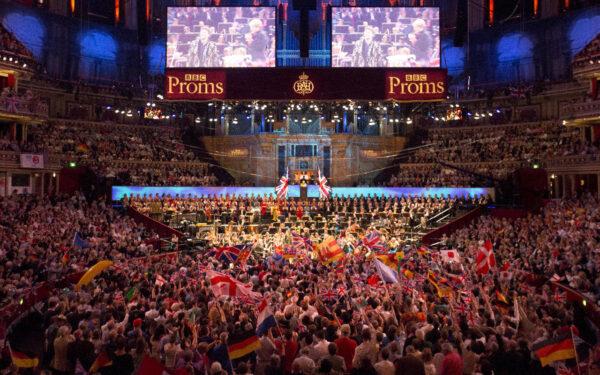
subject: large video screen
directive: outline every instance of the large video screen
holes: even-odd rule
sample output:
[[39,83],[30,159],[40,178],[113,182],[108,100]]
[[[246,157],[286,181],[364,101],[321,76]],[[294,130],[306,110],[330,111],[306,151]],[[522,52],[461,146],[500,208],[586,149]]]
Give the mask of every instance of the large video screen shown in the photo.
[[275,7],[169,7],[167,11],[167,68],[226,67],[275,67],[275,42],[276,38]]
[[416,8],[399,7],[387,8],[353,7],[349,8],[334,7],[332,11],[332,67],[439,67],[440,57],[439,8],[420,7]]

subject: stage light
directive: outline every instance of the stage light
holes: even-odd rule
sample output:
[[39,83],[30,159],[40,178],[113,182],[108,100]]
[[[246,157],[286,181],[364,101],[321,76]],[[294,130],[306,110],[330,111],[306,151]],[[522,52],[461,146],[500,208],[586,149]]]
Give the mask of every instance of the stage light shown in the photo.
[[127,113],[126,115],[127,117],[131,117],[134,115],[131,113]]
[[491,117],[493,116],[493,113],[492,112],[488,112],[488,116]]
[[498,109],[496,109],[496,113],[500,113],[502,112]]
[[146,106],[151,106],[151,104],[152,103],[148,102],[147,101]]
[[68,167],[71,168],[75,168],[77,166],[76,162],[72,161],[68,162]]
[[156,107],[156,104],[154,103],[153,102],[151,106],[153,107]]
[[9,61],[11,61],[12,63],[13,58],[11,57],[9,57]]
[[56,178],[56,174],[54,171],[52,174],[53,179],[54,178]]
[[157,94],[156,96],[159,100],[163,100],[164,98],[165,97],[161,94]]
[[106,106],[106,110],[110,110],[111,108],[111,106]]
[[214,103],[210,102],[208,104],[209,107],[214,105]]
[[539,169],[539,164],[535,163],[532,165],[533,169]]

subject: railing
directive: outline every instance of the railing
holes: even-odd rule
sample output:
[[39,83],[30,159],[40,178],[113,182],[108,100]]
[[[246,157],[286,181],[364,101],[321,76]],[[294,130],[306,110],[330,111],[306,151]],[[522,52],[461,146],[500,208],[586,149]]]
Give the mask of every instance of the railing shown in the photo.
[[600,116],[600,100],[594,100],[596,101],[581,102],[573,103],[565,105],[563,113],[564,113],[563,117],[568,120],[570,118],[576,119],[579,118],[583,118]]
[[549,159],[545,162],[545,166],[549,168],[556,167],[571,165],[577,165],[597,163],[600,162],[600,154],[593,154],[591,155],[572,155],[555,158]]
[[438,228],[437,228],[423,236],[422,241],[424,244],[429,245],[439,240],[444,234],[448,234],[452,233],[461,228],[464,227],[480,216],[483,212],[483,207],[479,207],[472,210],[452,221]]
[[2,94],[0,97],[0,112],[3,112],[12,114],[27,115],[47,118],[49,114],[48,105],[42,101],[36,98],[21,97]]

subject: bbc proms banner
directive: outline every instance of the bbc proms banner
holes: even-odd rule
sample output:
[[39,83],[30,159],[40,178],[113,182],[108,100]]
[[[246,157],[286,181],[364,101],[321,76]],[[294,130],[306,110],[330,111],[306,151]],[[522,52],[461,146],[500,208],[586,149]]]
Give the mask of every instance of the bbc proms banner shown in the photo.
[[20,154],[20,163],[22,168],[44,169],[44,155],[42,154]]
[[403,102],[420,101],[440,101],[445,99],[447,94],[447,70],[437,68],[408,68],[404,69],[384,68],[315,68],[311,69],[293,68],[259,68],[217,69],[199,68],[197,69],[167,69],[165,81],[165,98],[172,100],[211,100],[215,99],[254,100],[326,100],[349,99],[376,100],[394,100]]

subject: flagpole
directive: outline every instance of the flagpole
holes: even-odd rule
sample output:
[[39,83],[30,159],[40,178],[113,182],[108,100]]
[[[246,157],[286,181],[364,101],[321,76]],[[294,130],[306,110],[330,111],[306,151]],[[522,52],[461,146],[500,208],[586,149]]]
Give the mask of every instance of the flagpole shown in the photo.
[[572,325],[568,328],[570,329],[571,337],[573,344],[574,351],[576,363],[577,370],[577,374],[580,375],[581,375],[581,373],[579,365],[579,360],[578,356],[577,349],[575,342],[573,330],[573,326]]

